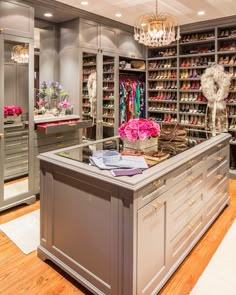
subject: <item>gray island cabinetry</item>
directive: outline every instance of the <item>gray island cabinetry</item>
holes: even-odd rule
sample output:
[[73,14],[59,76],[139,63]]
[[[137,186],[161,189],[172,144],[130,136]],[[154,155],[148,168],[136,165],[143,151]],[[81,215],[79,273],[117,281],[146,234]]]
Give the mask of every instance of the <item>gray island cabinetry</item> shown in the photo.
[[[142,295],[157,294],[162,287],[223,209],[229,202],[229,143],[230,135],[224,133],[211,138],[189,149],[146,170],[143,174],[130,177],[113,177],[109,171],[101,170],[82,161],[86,155],[81,145],[52,152],[48,152],[40,155],[41,183],[41,235],[38,256],[44,260],[49,259],[60,267],[95,294],[118,295]],[[73,154],[77,154],[79,161],[74,160]]]

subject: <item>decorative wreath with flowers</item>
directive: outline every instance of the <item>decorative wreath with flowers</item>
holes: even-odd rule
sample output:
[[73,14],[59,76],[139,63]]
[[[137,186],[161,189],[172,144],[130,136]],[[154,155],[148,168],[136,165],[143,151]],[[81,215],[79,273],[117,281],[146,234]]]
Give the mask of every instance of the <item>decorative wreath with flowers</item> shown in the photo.
[[133,142],[139,139],[142,140],[153,137],[157,137],[160,133],[160,128],[159,124],[154,121],[145,119],[132,119],[127,122],[121,125],[118,131],[121,138],[122,139],[127,138],[128,141]]
[[[226,112],[226,103],[225,98],[227,98],[229,92],[231,77],[229,73],[224,72],[224,68],[222,65],[216,64],[205,70],[205,71],[201,78],[201,86],[203,94],[207,98],[208,102],[208,108],[211,109],[211,113],[212,129],[214,135],[217,127],[218,126],[219,131],[225,130],[221,122],[223,117]],[[222,122],[226,121],[226,130],[227,128],[227,120],[226,115]]]
[[206,69],[204,73],[201,78],[201,85],[202,91],[205,97],[207,98],[208,102],[208,106],[211,108],[221,109],[225,109],[226,105],[225,98],[228,96],[231,78],[230,74],[225,72],[223,66],[218,64],[216,64]]

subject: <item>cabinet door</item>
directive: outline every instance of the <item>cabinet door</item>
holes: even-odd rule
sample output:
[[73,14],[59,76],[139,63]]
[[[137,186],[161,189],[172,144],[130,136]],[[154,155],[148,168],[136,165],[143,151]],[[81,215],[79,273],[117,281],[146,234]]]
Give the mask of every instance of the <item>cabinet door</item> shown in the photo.
[[166,203],[158,201],[160,199],[158,198],[153,201],[138,211],[138,235],[137,233],[138,239],[137,246],[138,244],[137,254],[137,294],[150,294],[154,287],[156,286],[163,276],[166,270],[166,239],[165,237],[166,219],[165,213],[166,209]]
[[145,58],[145,54],[146,50],[144,46],[135,41],[132,33],[124,31],[119,31],[118,44],[119,55],[134,58],[141,58],[141,59]]
[[118,44],[119,55],[124,56],[131,57],[135,57],[135,55],[133,45],[133,37],[131,33],[123,31],[119,31]]
[[111,27],[109,27],[101,26],[100,31],[100,46],[103,52],[104,51],[113,52],[115,53],[117,50],[117,30]]
[[96,49],[100,48],[100,26],[98,23],[91,21],[83,19],[81,19],[80,22],[80,47],[83,47],[91,49]]
[[135,57],[136,58],[145,59],[146,57],[146,47],[143,45],[139,43],[133,39],[133,49]]
[[4,34],[8,34],[18,36],[25,37],[29,37],[33,38],[34,32],[34,17],[33,8],[23,3],[12,1],[0,1],[0,27],[4,29],[3,30]]

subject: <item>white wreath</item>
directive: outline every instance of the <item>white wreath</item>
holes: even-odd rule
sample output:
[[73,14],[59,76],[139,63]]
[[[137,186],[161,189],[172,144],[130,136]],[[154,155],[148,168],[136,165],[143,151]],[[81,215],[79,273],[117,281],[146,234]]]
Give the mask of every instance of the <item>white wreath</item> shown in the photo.
[[201,78],[201,88],[204,95],[207,98],[208,102],[208,107],[213,109],[212,112],[213,132],[215,132],[216,118],[216,111],[220,109],[220,110],[224,110],[226,107],[226,103],[225,99],[228,95],[231,81],[231,77],[229,73],[224,72],[224,68],[222,65],[216,64],[209,68],[207,68]]

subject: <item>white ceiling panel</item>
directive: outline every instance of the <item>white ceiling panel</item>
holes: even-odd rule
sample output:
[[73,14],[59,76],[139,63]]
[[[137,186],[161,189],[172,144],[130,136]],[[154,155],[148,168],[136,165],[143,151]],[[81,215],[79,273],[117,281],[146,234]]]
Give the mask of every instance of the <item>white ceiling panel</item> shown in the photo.
[[[167,12],[171,13],[177,16],[180,24],[185,24],[207,20],[229,16],[236,15],[236,0],[158,0],[158,11]],[[81,5],[81,0],[55,0],[64,3],[90,12],[133,26],[138,16],[155,11],[155,0],[121,0],[117,1],[113,0],[86,0],[90,3],[86,6]],[[197,11],[205,11],[205,15],[201,16],[197,16]],[[122,17],[118,18],[114,15],[119,12],[122,13]]]

